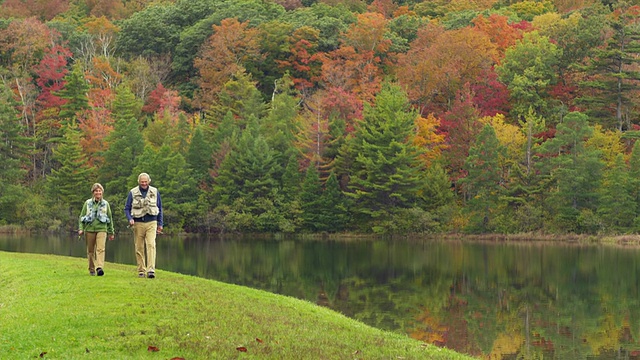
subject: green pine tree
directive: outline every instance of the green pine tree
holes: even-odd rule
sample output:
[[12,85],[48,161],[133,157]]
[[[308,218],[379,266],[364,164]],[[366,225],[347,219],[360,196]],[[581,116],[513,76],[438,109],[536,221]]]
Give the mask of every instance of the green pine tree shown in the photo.
[[77,215],[82,206],[83,201],[90,197],[90,188],[94,178],[94,169],[88,167],[87,162],[80,145],[81,133],[76,126],[70,124],[65,127],[63,137],[58,145],[54,150],[53,155],[54,159],[59,165],[55,167],[47,178],[47,187],[49,198],[52,202],[54,206],[64,210],[59,214],[62,218],[63,224],[70,229],[74,229],[77,225]]
[[[137,163],[139,156],[143,153],[145,145],[139,126],[139,122],[136,116],[139,112],[140,107],[138,102],[127,87],[121,86],[117,90],[113,108],[113,115],[115,119],[114,130],[107,136],[106,141],[109,145],[104,154],[104,162],[99,174],[99,179],[105,187],[105,191],[111,194],[110,201],[117,206],[123,206],[129,189],[133,187],[137,181],[132,184],[126,179],[133,174],[133,170]],[[147,160],[142,158],[141,162]]]
[[178,115],[178,121],[176,126],[174,127],[169,126],[168,137],[166,141],[168,141],[170,146],[177,152],[185,157],[188,150],[192,129],[187,117],[183,112]]
[[17,223],[17,207],[23,200],[22,194],[25,190],[22,183],[27,172],[29,158],[28,158],[30,143],[30,139],[24,135],[26,131],[22,125],[18,114],[16,110],[16,103],[10,90],[0,80],[0,223]]
[[328,127],[328,135],[325,140],[325,145],[321,161],[318,165],[321,179],[328,179],[330,173],[334,172],[338,178],[348,173],[348,169],[347,162],[343,159],[336,161],[340,153],[340,149],[344,146],[347,140],[346,129],[346,121],[338,116],[334,115],[330,115]]
[[634,94],[640,90],[640,73],[637,69],[640,62],[640,29],[637,24],[637,10],[633,7],[629,9],[627,4],[621,3],[616,17],[609,17],[611,35],[607,40],[605,46],[596,48],[587,65],[583,69],[590,76],[580,85],[587,90],[582,98],[578,99],[579,103],[587,106],[586,114],[606,127],[615,127],[620,130],[631,130],[630,119],[634,118],[632,113],[634,108]]
[[235,151],[229,153],[222,162],[217,178],[215,179],[213,193],[218,210],[226,206],[232,208],[223,210],[232,214],[226,228],[248,231],[278,231],[283,223],[287,222],[285,216],[275,204],[282,203],[282,197],[278,194],[280,187],[280,175],[282,171],[278,162],[276,152],[269,147],[264,137],[258,134],[256,125],[253,121],[242,133],[239,143]]
[[155,113],[152,120],[148,121],[145,127],[142,132],[145,143],[152,146],[156,149],[158,149],[164,144],[168,137],[168,133],[171,127],[170,122],[170,115],[167,113],[159,114],[161,113]]
[[320,220],[321,215],[320,214],[319,203],[321,202],[322,188],[318,172],[315,166],[311,165],[307,169],[301,186],[300,197],[303,221],[302,225],[304,229],[312,232],[319,231],[323,226]]
[[463,187],[467,201],[465,210],[470,214],[469,223],[467,227],[467,231],[484,233],[493,231],[492,224],[492,213],[497,207],[501,189],[502,172],[499,163],[500,157],[505,151],[499,141],[493,128],[490,124],[486,124],[479,133],[474,143],[470,148],[468,157],[465,161],[464,168],[469,174],[459,182]]
[[297,153],[294,147],[296,140],[296,135],[300,130],[298,124],[297,118],[300,100],[297,97],[293,89],[293,83],[287,76],[279,82],[278,90],[280,90],[273,98],[271,102],[268,114],[261,123],[261,132],[265,137],[270,147],[280,154],[280,161],[283,168],[291,155]]
[[629,174],[623,154],[618,154],[611,168],[606,170],[600,191],[600,204],[596,210],[605,227],[605,231],[615,233],[625,232],[633,228],[637,206],[633,194],[633,183]]
[[332,172],[325,183],[324,189],[318,203],[318,207],[320,210],[320,215],[317,220],[317,227],[318,231],[337,232],[346,229],[350,221],[349,204],[349,200],[341,191],[336,175]]
[[574,232],[596,231],[593,227],[598,225],[596,220],[588,220],[589,224],[585,224],[586,218],[594,214],[598,205],[598,191],[600,187],[603,164],[600,158],[601,155],[599,151],[587,148],[585,142],[593,134],[593,129],[588,124],[588,117],[584,114],[577,112],[573,112],[566,115],[563,123],[557,125],[556,136],[540,146],[539,153],[544,156],[539,162],[539,166],[544,173],[551,176],[556,185],[556,189],[550,193],[546,201],[546,207],[549,211],[549,221],[560,230]]
[[202,125],[198,125],[194,130],[193,135],[189,144],[186,156],[186,160],[192,172],[195,182],[199,184],[209,183],[210,176],[209,175],[209,171],[211,164],[212,153],[210,144],[205,140],[203,131],[202,130]]
[[225,116],[230,111],[236,118],[240,127],[245,128],[249,118],[259,118],[264,115],[266,108],[260,92],[256,87],[256,82],[251,79],[251,76],[243,72],[237,72],[234,77],[225,84],[218,95],[218,101],[207,110],[208,117],[217,121]]
[[634,228],[636,231],[640,230],[640,141],[635,141],[634,145],[631,152],[629,159],[629,177],[631,190],[631,194],[634,204],[635,213]]
[[299,170],[299,166],[298,159],[295,155],[291,155],[286,165],[282,178],[282,188],[281,192],[284,197],[286,201],[294,201],[298,199],[300,194],[300,183],[302,178]]
[[344,147],[340,157],[353,159],[348,187],[350,191],[349,195],[355,200],[354,211],[363,225],[372,227],[374,231],[388,231],[387,226],[393,224],[392,215],[396,209],[409,208],[416,206],[421,193],[425,186],[423,164],[419,157],[420,149],[413,144],[413,130],[416,113],[410,109],[407,98],[399,86],[386,83],[375,99],[375,104],[365,106],[363,121],[358,123],[353,139],[349,146]]
[[508,185],[503,191],[501,198],[502,206],[497,210],[502,213],[498,215],[512,220],[512,225],[509,229],[503,227],[502,231],[507,232],[534,232],[544,229],[544,224],[543,217],[546,199],[553,184],[553,182],[550,174],[542,174],[532,170],[527,170],[526,164],[514,164],[509,171],[509,176]]
[[75,123],[77,119],[77,115],[90,108],[88,97],[89,85],[85,79],[82,67],[80,63],[76,62],[73,66],[71,71],[65,76],[66,83],[63,89],[57,92],[56,95],[66,100],[66,103],[61,106],[60,109],[59,117],[66,122]]

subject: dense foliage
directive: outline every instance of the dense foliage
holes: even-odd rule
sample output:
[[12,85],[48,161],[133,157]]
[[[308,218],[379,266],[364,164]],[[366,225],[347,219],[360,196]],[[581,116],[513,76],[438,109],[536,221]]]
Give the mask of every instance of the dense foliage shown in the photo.
[[633,233],[640,225],[637,140],[640,129],[640,2],[583,0],[468,1],[192,0],[159,1],[71,0],[40,1],[0,1],[0,224],[23,224],[35,230],[72,230],[83,199],[89,197],[91,182],[101,182],[115,210],[121,207],[139,172],[148,172],[165,199],[167,231],[213,232],[327,232],[348,231],[387,233],[462,231],[466,232]]

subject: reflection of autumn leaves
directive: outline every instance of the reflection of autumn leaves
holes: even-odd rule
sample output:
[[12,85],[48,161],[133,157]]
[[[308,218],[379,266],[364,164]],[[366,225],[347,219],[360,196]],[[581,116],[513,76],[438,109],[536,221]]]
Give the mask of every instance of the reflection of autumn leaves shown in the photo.
[[[481,322],[482,314],[478,312],[468,314],[468,305],[467,300],[455,296],[451,296],[443,307],[426,309],[415,318],[416,324],[414,329],[409,329],[408,332],[411,337],[425,342],[434,345],[451,349],[474,356],[480,356],[483,354],[478,344],[470,340],[468,316],[475,318],[475,321]],[[442,316],[439,311],[447,313]]]
[[524,339],[521,333],[500,333],[496,338],[493,343],[492,349],[488,359],[502,359],[504,355],[513,354],[517,354],[521,347]]
[[432,315],[428,309],[426,309],[417,317],[416,321],[421,325],[409,332],[409,333],[412,338],[420,340],[430,344],[441,346],[445,345],[445,339],[444,337],[448,329],[447,327],[439,323],[438,319]]

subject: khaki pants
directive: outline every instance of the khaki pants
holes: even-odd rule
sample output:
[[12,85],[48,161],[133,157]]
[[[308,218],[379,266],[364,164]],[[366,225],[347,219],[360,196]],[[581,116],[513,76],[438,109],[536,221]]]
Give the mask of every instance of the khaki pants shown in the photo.
[[[135,222],[133,228],[134,233],[135,251],[138,273],[155,272],[156,250],[157,221],[152,221],[150,222]],[[145,248],[146,250],[146,258],[145,255]]]
[[87,254],[90,272],[95,272],[97,268],[104,268],[105,253],[107,234],[106,232],[85,232],[85,236],[87,248]]

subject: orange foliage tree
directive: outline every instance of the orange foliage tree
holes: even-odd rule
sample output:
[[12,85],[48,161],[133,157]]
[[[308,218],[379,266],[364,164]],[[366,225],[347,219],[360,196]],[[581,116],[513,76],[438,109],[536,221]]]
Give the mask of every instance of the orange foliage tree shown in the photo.
[[321,69],[322,64],[317,56],[318,42],[320,35],[319,30],[309,27],[304,26],[295,30],[289,38],[290,48],[290,55],[288,59],[277,61],[279,67],[289,70],[289,73],[296,89],[305,97],[310,90],[315,88],[320,77]]
[[481,14],[473,20],[475,27],[475,29],[487,35],[498,51],[495,60],[498,62],[504,55],[504,51],[515,44],[518,40],[522,39],[523,33],[524,31],[519,27],[509,24],[509,19],[505,16],[496,14],[492,14],[488,18]]
[[117,33],[121,30],[118,26],[114,24],[105,17],[103,16],[96,18],[94,17],[89,19],[84,25],[87,31],[90,35],[99,49],[100,54],[106,58],[108,58],[112,56],[115,49],[115,40]]
[[101,56],[93,58],[92,65],[85,76],[86,80],[91,84],[91,88],[89,92],[89,99],[94,106],[107,106],[114,100],[115,89],[122,81],[122,75],[112,67],[110,61],[106,58]]
[[36,17],[40,20],[47,21],[68,10],[69,4],[69,0],[5,0],[0,6],[0,18],[21,18]]
[[412,42],[410,51],[399,56],[397,71],[398,80],[404,86],[413,105],[423,114],[428,110],[441,112],[446,110],[453,100],[457,92],[466,83],[474,83],[480,75],[487,72],[493,66],[497,54],[496,49],[487,36],[470,28],[449,31],[430,25],[420,30],[416,39]]
[[245,70],[244,63],[251,59],[260,58],[258,39],[258,30],[254,28],[249,28],[249,22],[240,23],[236,18],[223,19],[220,25],[213,25],[213,33],[204,44],[199,54],[194,61],[194,65],[200,73],[198,99],[203,108],[208,108],[215,100],[223,86],[236,72]]
[[105,140],[107,136],[113,129],[113,120],[111,116],[111,112],[107,109],[103,108],[93,108],[80,115],[79,120],[79,128],[82,132],[82,136],[80,140],[80,145],[87,156],[87,161],[90,167],[97,167],[104,161],[102,154],[107,148]]
[[380,67],[384,55],[391,45],[391,41],[384,37],[387,30],[387,22],[381,14],[375,13],[359,14],[356,21],[343,36],[341,47],[321,57],[322,61],[322,77],[327,88],[334,87],[341,88],[357,95],[362,101],[371,101],[380,88],[382,71]]

